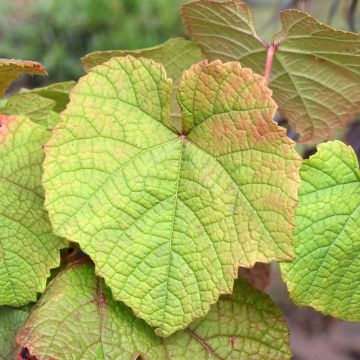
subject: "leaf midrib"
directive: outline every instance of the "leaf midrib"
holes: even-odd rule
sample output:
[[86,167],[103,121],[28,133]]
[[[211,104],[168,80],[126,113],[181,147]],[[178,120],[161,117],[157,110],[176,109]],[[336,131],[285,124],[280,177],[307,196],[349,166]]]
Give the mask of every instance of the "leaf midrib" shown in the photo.
[[172,260],[172,242],[174,231],[174,227],[176,215],[177,205],[180,176],[182,164],[182,160],[184,145],[185,141],[181,141],[181,145],[179,157],[178,170],[176,183],[175,200],[173,213],[172,220],[171,231],[169,239],[169,257],[167,270],[166,283],[166,287],[164,303],[163,312],[163,323],[164,321],[166,312],[166,308],[168,299],[168,291],[170,268]]

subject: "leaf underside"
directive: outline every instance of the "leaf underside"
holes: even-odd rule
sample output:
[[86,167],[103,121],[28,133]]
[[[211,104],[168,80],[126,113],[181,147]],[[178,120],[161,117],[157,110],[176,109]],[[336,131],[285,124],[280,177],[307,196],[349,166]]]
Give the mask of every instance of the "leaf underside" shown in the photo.
[[[275,38],[285,39],[275,54],[273,62],[270,87],[281,114],[301,136],[300,142],[313,142],[331,138],[337,130],[346,126],[360,110],[360,35],[336,30],[318,22],[314,17],[297,10],[292,9],[280,12],[283,29]],[[220,59],[224,61],[239,61],[244,66],[250,67],[256,72],[264,74],[266,50],[257,36],[250,7],[240,0],[231,0],[220,2],[209,0],[199,0],[182,6],[182,15],[185,26],[193,41],[199,45],[209,60]]]
[[41,292],[45,289],[46,281],[51,268],[59,265],[59,248],[64,245],[61,240],[52,234],[51,226],[44,208],[44,197],[41,182],[43,154],[42,145],[50,138],[50,133],[25,117],[0,115],[0,290],[0,305],[20,306],[36,300],[37,292]]
[[131,310],[122,303],[113,300],[110,292],[101,279],[95,277],[93,266],[89,264],[76,264],[61,272],[50,285],[36,306],[17,337],[17,341],[23,348],[27,348],[31,355],[39,359],[109,359],[126,360],[135,359],[139,356],[144,359],[152,360],[215,359],[259,359],[280,360],[290,358],[289,342],[289,334],[282,315],[267,296],[254,289],[243,279],[236,280],[233,296],[222,296],[218,303],[212,307],[206,318],[194,322],[186,329],[177,333],[166,339],[156,336],[151,328],[142,320],[135,318]]
[[44,68],[40,63],[31,61],[16,60],[6,59],[0,59],[0,98],[2,98],[5,92],[12,82],[16,80],[21,74],[26,73],[30,74],[43,75],[48,76]]
[[257,261],[288,260],[292,258],[291,237],[293,214],[297,193],[299,160],[291,140],[286,137],[285,130],[271,120],[276,108],[261,77],[235,63],[201,62],[185,72],[179,86],[178,98],[182,111],[181,134],[173,132],[169,119],[171,80],[167,79],[163,66],[149,59],[115,58],[96,68],[81,80],[72,92],[70,102],[46,147],[45,171],[43,180],[46,191],[46,203],[55,233],[77,242],[96,264],[96,270],[111,288],[116,299],[124,301],[135,313],[157,329],[157,333],[166,336],[189,324],[193,319],[204,315],[221,294],[230,292],[239,266],[251,266]]
[[318,145],[318,152],[309,159],[305,160],[300,172],[302,183],[299,193],[299,203],[296,209],[296,227],[294,231],[294,246],[296,258],[292,263],[281,263],[282,275],[288,286],[290,294],[297,304],[311,306],[327,314],[352,321],[360,321],[360,281],[359,277],[360,259],[360,175],[357,158],[352,148],[338,141],[334,141]]

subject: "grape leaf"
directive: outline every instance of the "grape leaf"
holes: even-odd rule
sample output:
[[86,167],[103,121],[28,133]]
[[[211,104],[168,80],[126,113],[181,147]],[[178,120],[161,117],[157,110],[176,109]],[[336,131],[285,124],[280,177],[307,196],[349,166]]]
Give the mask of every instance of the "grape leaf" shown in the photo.
[[40,96],[54,101],[55,105],[53,110],[58,113],[64,110],[66,106],[69,101],[69,94],[72,88],[75,86],[76,82],[74,81],[68,81],[62,82],[52,84],[44,87],[36,88],[30,90],[26,89],[22,89],[21,93],[28,93],[40,95]]
[[287,284],[292,298],[298,304],[311,306],[327,314],[353,321],[360,321],[360,281],[359,277],[360,259],[360,175],[357,158],[352,148],[338,141],[334,141],[318,145],[318,152],[309,159],[305,160],[300,172],[302,181],[299,193],[299,203],[296,209],[296,227],[294,231],[294,243],[296,258],[292,263],[281,263],[282,276]]
[[136,58],[142,57],[152,59],[155,61],[163,64],[169,77],[175,80],[179,80],[183,70],[188,69],[193,64],[203,59],[203,56],[199,47],[191,41],[180,38],[171,38],[162,44],[148,48],[136,50],[119,50],[97,51],[90,53],[80,59],[83,62],[85,71],[89,71],[94,67],[107,61],[114,57],[123,57],[127,55],[130,55]]
[[42,144],[50,138],[50,133],[25,117],[0,115],[0,253],[0,304],[5,305],[20,306],[36,300],[37,292],[43,292],[50,269],[59,264],[59,248],[62,244],[61,240],[52,234],[51,226],[46,212],[43,205],[44,201],[41,180],[43,155]]
[[40,63],[31,61],[16,60],[8,59],[0,59],[0,98],[4,96],[5,91],[10,85],[14,81],[23,73],[26,73],[40,75],[47,75],[44,67]]
[[14,353],[16,347],[15,338],[17,333],[24,323],[28,315],[28,309],[17,309],[4,307],[0,307],[0,360],[10,360],[15,358]]
[[292,259],[291,234],[294,208],[297,198],[299,157],[294,150],[294,143],[286,137],[285,130],[272,121],[276,106],[268,89],[262,85],[262,78],[236,63],[202,62],[185,72],[179,86],[178,98],[182,109],[182,133],[174,133],[169,123],[171,80],[167,79],[163,66],[149,59],[115,58],[97,67],[80,81],[73,89],[70,102],[46,147],[45,171],[43,179],[46,192],[46,203],[55,233],[79,244],[95,263],[98,274],[105,278],[116,299],[123,301],[150,324],[158,328],[157,333],[166,336],[190,323],[195,318],[205,315],[221,293],[230,293],[239,265],[252,266],[256,261],[287,260]]
[[[320,23],[308,14],[293,9],[280,12],[283,29],[277,36],[282,42],[274,56],[270,86],[274,93],[274,98],[279,107],[279,111],[300,135],[303,142],[312,142],[330,138],[339,129],[345,126],[360,110],[360,94],[358,90],[360,85],[360,35],[336,30]],[[221,2],[207,0],[199,0],[182,6],[182,15],[187,31],[195,42],[199,45],[210,60],[219,59],[224,61],[235,60],[263,75],[265,66],[266,50],[256,33],[250,7],[240,0],[233,0]]]
[[173,89],[170,114],[170,122],[176,129],[180,129],[181,119],[181,111],[176,99],[176,95],[180,79],[183,71],[189,68],[192,64],[196,63],[204,58],[199,47],[192,42],[181,38],[173,38],[157,46],[149,48],[137,50],[120,50],[100,51],[92,52],[81,59],[84,65],[84,70],[89,71],[95,66],[103,63],[114,57],[122,57],[128,55],[130,55],[136,58],[141,57],[148,58],[163,64],[167,73],[167,76],[173,80]]
[[56,104],[55,101],[30,92],[24,93],[19,93],[7,99],[5,106],[1,107],[0,105],[0,113],[8,115],[23,115],[28,117],[32,121],[36,123],[41,125],[47,129],[52,129],[60,119],[60,115],[53,110]]
[[235,282],[234,295],[221,297],[218,303],[212,307],[206,318],[195,321],[188,328],[165,339],[154,335],[153,329],[140,319],[135,318],[131,310],[122,303],[113,301],[110,291],[99,278],[95,278],[93,266],[89,264],[74,264],[58,275],[45,292],[17,337],[18,343],[32,355],[39,359],[135,359],[139,357],[150,360],[217,359],[269,359],[289,359],[290,355],[288,330],[281,313],[266,295],[254,289],[244,280],[240,279]]
[[57,83],[44,87],[31,90],[25,89],[7,99],[5,103],[0,105],[0,113],[8,115],[24,115],[34,122],[43,126],[47,129],[52,129],[60,119],[59,113],[65,108],[69,100],[69,95],[70,91],[75,84],[74,80],[69,82]]

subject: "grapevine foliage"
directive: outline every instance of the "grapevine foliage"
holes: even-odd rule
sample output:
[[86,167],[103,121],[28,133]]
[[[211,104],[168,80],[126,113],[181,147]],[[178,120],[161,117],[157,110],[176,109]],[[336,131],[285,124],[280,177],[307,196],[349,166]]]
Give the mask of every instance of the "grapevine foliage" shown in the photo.
[[184,359],[287,359],[291,357],[288,330],[282,314],[269,297],[242,278],[243,273],[255,284],[267,284],[267,264],[258,264],[259,271],[247,270],[257,263],[279,262],[282,276],[295,303],[310,306],[327,314],[351,321],[359,321],[360,307],[360,176],[357,157],[352,148],[337,140],[319,144],[314,155],[303,161],[285,130],[273,120],[277,110],[300,135],[300,142],[315,142],[336,137],[336,132],[353,120],[360,108],[359,35],[331,29],[306,13],[292,9],[281,12],[283,28],[268,45],[256,32],[250,7],[241,0],[197,0],[182,6],[181,15],[192,41],[176,37],[148,49],[96,51],[81,58],[86,74],[81,79],[3,95],[21,74],[48,75],[41,64],[31,61],[0,59],[0,359],[7,359]]

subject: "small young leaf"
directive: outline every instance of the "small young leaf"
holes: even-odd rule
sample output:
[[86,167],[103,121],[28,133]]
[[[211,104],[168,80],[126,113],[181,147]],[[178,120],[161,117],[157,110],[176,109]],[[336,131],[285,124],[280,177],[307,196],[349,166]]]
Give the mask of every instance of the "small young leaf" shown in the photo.
[[20,74],[25,73],[41,75],[47,75],[47,74],[44,68],[40,63],[31,61],[16,60],[6,59],[0,59],[0,99],[4,94],[6,89],[10,86],[12,82],[16,80]]
[[17,337],[18,343],[38,359],[109,359],[126,360],[139,358],[151,360],[216,359],[288,360],[291,356],[288,341],[289,335],[282,315],[267,296],[254,289],[244,280],[236,280],[233,296],[222,296],[218,303],[212,307],[206,318],[195,321],[186,329],[177,333],[166,339],[155,336],[153,330],[142,320],[135,318],[131,310],[122,303],[113,301],[110,291],[100,279],[95,277],[93,266],[89,264],[74,264],[58,275],[49,286]]
[[43,190],[41,185],[42,163],[44,156],[42,145],[50,138],[50,133],[25,117],[0,115],[0,253],[0,305],[20,306],[36,300],[37,292],[42,292],[45,288],[47,278],[51,268],[57,266],[59,262],[59,249],[63,244],[61,240],[53,235],[44,204]]
[[296,227],[294,231],[296,259],[290,263],[281,263],[281,269],[283,277],[288,286],[290,294],[294,301],[301,305],[309,305],[327,314],[356,322],[360,320],[360,280],[359,276],[360,262],[360,175],[357,158],[353,150],[339,141],[335,141],[322,144],[318,146],[318,152],[309,159],[304,161],[301,171],[302,183],[299,194],[299,203],[296,209]]
[[[274,56],[270,86],[274,93],[274,98],[279,106],[279,111],[297,132],[301,134],[301,141],[310,142],[328,139],[340,128],[344,127],[360,109],[360,50],[360,35],[336,30],[320,23],[309,15],[297,10],[286,10],[280,13],[283,29],[277,36],[282,42]],[[219,59],[226,61],[235,60],[259,73],[264,74],[266,50],[256,32],[250,7],[240,0],[230,0],[222,2],[210,0],[198,0],[182,6],[182,15],[187,31],[195,42],[199,45],[210,60]]]
[[157,46],[149,48],[137,50],[121,50],[99,51],[94,52],[87,55],[81,59],[84,64],[85,71],[90,71],[94,66],[99,65],[109,60],[114,57],[122,57],[128,55],[138,58],[141,57],[151,59],[164,65],[168,77],[173,80],[173,89],[170,113],[170,119],[171,125],[178,129],[179,129],[181,122],[181,111],[176,99],[176,95],[180,79],[183,71],[187,69],[193,64],[198,62],[204,58],[199,46],[188,40],[181,38],[173,38]]
[[65,82],[55,83],[44,87],[36,88],[31,90],[25,89],[22,90],[21,93],[29,93],[36,94],[48,99],[55,101],[55,105],[53,110],[58,113],[64,110],[66,106],[69,101],[69,94],[71,90],[75,85],[77,83],[74,81],[67,81]]
[[236,63],[202,62],[185,72],[181,81],[178,95],[183,114],[182,132],[178,134],[168,129],[171,81],[166,78],[164,67],[150,60],[127,57],[113,59],[97,67],[80,81],[73,90],[71,100],[47,147],[44,178],[47,206],[55,233],[79,244],[96,264],[97,273],[105,278],[115,297],[133,308],[136,314],[158,329],[159,334],[168,335],[190,323],[195,318],[205,315],[221,293],[230,293],[239,265],[252,266],[256,261],[287,260],[292,259],[291,234],[294,208],[297,196],[299,160],[292,141],[286,137],[285,130],[272,121],[276,106],[260,77]]
[[24,93],[19,93],[7,99],[7,103],[4,107],[0,107],[0,113],[8,115],[23,115],[28,117],[32,121],[43,126],[44,128],[48,129],[52,129],[57,123],[60,119],[60,115],[53,110],[56,104],[55,101],[30,92]]
[[14,353],[16,346],[15,337],[19,330],[23,325],[25,321],[28,316],[28,309],[17,309],[5,307],[0,307],[0,360],[11,360],[16,358]]

